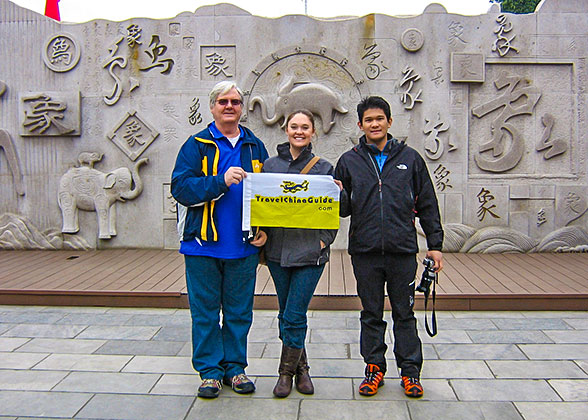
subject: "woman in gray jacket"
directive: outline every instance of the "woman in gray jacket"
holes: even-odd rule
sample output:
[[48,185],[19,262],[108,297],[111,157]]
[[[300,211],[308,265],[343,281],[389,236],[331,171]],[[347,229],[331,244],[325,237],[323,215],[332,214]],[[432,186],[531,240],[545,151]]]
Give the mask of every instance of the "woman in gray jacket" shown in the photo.
[[[263,228],[268,237],[265,247],[266,260],[274,282],[279,303],[279,335],[282,342],[282,352],[278,371],[279,378],[273,392],[276,397],[285,397],[290,394],[294,375],[297,390],[304,394],[314,394],[314,388],[310,377],[306,351],[304,347],[307,329],[307,312],[309,304],[330,254],[330,247],[338,230],[326,229],[273,228]],[[315,133],[314,115],[306,110],[298,110],[289,115],[286,120],[286,133],[289,141],[277,146],[278,155],[265,161],[262,171],[276,173],[299,173],[314,157],[312,151],[311,140]],[[319,158],[309,170],[307,174],[318,175],[333,175],[333,166],[325,160]]]

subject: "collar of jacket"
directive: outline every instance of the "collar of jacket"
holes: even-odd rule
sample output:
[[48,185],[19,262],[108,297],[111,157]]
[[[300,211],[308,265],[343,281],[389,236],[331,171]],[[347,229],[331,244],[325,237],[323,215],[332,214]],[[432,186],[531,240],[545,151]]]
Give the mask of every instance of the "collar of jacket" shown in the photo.
[[392,134],[387,133],[387,141],[385,147],[381,152],[375,145],[367,143],[366,135],[363,135],[359,140],[359,145],[357,146],[365,149],[373,155],[379,154],[382,152],[387,155],[389,155],[392,149],[400,145],[404,145],[404,142],[400,142],[391,135]]
[[[279,144],[276,149],[279,157],[289,162],[294,160],[291,154],[290,149],[290,142],[284,142],[286,143]],[[296,161],[303,162],[303,161],[311,159],[313,155],[312,152],[312,145],[310,142],[301,152]]]
[[[239,125],[240,135],[241,140],[246,144],[250,143],[254,143],[253,138],[255,137],[251,131],[247,128]],[[208,125],[206,132],[207,131],[210,135],[210,139],[213,140],[217,139],[226,138],[218,129],[214,121]]]

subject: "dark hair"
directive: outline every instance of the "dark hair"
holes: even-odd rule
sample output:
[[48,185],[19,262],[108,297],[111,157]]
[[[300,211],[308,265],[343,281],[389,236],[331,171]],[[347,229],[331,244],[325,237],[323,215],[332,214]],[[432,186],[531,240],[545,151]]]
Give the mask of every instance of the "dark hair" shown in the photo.
[[390,106],[386,100],[381,97],[377,96],[371,96],[361,100],[361,101],[357,106],[357,111],[359,119],[359,123],[363,121],[363,116],[366,110],[371,109],[381,109],[384,113],[387,119],[390,120],[391,114]]
[[315,123],[313,113],[305,109],[299,109],[289,114],[286,120],[285,126],[287,127],[290,121],[294,116],[298,114],[302,114],[308,117],[311,123],[313,131],[314,129],[315,131]]

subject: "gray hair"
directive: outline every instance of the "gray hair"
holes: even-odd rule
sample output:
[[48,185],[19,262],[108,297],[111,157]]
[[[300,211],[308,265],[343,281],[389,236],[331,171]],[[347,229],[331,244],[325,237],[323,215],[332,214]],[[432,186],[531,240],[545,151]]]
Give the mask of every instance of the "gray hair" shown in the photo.
[[241,101],[243,101],[244,97],[242,90],[238,87],[236,83],[232,81],[221,81],[214,86],[209,94],[209,105],[212,110],[218,97],[219,96],[225,94],[234,88],[237,91],[240,97]]

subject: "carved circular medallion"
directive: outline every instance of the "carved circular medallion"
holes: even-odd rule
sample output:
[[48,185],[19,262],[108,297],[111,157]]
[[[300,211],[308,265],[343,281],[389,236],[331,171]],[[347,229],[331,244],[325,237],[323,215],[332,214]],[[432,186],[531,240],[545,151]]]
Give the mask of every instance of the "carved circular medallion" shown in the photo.
[[421,49],[424,43],[424,36],[422,32],[418,29],[414,28],[409,28],[402,33],[401,40],[401,44],[406,50],[411,52],[415,52]]
[[61,33],[51,36],[46,42],[42,53],[43,59],[47,67],[53,71],[58,72],[66,72],[74,68],[79,61],[81,53],[80,47],[74,39],[72,35],[65,33]]
[[317,155],[333,161],[344,151],[349,149],[352,141],[358,137],[356,121],[355,107],[361,98],[364,81],[362,73],[348,59],[332,50],[318,46],[294,46],[273,52],[253,69],[245,85],[244,119],[249,127],[263,140],[270,153],[274,152],[276,145],[287,141],[287,137],[282,129],[289,114],[297,109],[307,109],[315,115],[316,137],[313,141],[313,150]]

